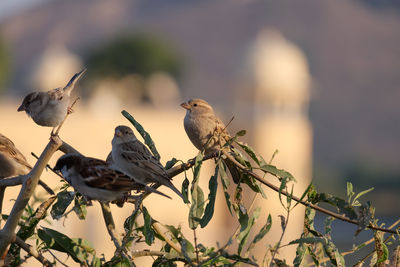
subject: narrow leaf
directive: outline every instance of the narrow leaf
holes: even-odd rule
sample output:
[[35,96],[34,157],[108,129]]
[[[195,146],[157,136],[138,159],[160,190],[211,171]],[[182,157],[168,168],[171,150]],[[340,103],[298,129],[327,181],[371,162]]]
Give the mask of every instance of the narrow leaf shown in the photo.
[[146,208],[146,207],[143,206],[143,212],[144,224],[143,233],[145,237],[145,240],[146,244],[151,245],[154,241],[154,233],[152,227],[152,219]]
[[215,203],[216,195],[218,184],[218,179],[217,181],[218,175],[218,171],[219,167],[217,166],[216,166],[214,175],[210,178],[209,183],[209,189],[208,202],[206,206],[204,214],[200,221],[200,226],[203,228],[207,225],[213,216]]
[[155,145],[151,137],[147,131],[145,131],[141,124],[135,120],[133,116],[126,111],[124,110],[120,113],[130,121],[139,133],[143,138],[145,142],[145,143],[149,148],[155,157],[159,160],[160,160],[160,155],[157,150]]
[[74,199],[75,192],[66,191],[62,191],[57,194],[57,201],[53,206],[50,212],[51,215],[53,219],[57,219],[56,220],[62,217],[68,207]]
[[168,170],[169,169],[173,167],[178,161],[176,158],[173,158],[167,162],[165,168],[166,169]]

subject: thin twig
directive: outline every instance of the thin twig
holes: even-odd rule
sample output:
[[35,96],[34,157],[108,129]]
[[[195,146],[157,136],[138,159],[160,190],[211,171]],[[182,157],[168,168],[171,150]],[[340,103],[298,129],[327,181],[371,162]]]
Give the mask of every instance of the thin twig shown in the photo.
[[[58,127],[55,133],[53,134],[56,136],[57,136],[60,130],[67,118],[71,113],[67,113],[67,114],[61,123]],[[72,109],[75,104],[80,98],[78,96],[74,101],[69,108]]]
[[4,187],[15,186],[21,185],[26,178],[26,175],[18,175],[20,176],[16,176],[9,178],[0,179],[0,187]]
[[[272,255],[270,263],[270,267],[272,267],[274,265],[273,262],[277,252],[278,252],[281,243],[283,239],[283,237],[287,228],[288,223],[289,219],[290,209],[287,209],[287,218],[286,216],[285,221],[282,228],[283,228],[282,231],[280,238],[276,246],[276,247],[273,252]],[[282,217],[284,216],[282,215],[281,215]]]
[[137,257],[150,256],[165,256],[169,254],[166,252],[160,251],[156,251],[144,250],[142,251],[132,251],[131,253],[132,257],[137,258]]
[[197,245],[197,242],[196,229],[193,229],[194,239],[195,246],[195,250],[197,262],[197,263],[201,262],[199,260],[199,253]]
[[40,253],[39,254],[36,250],[32,249],[32,246],[26,243],[20,238],[17,235],[15,242],[17,245],[27,252],[27,253],[35,258],[45,266],[48,267],[53,266],[53,264],[48,260]]
[[[273,190],[277,192],[282,192],[280,193],[288,197],[289,193],[285,190],[280,191],[279,187],[278,187],[267,181],[263,178],[257,174],[249,170],[238,162],[230,155],[226,151],[222,149],[221,152],[233,163],[239,168],[260,182]],[[353,224],[358,225],[358,221],[350,219],[344,216],[326,209],[320,207],[316,205],[303,200],[295,196],[292,196],[292,199],[298,202],[307,207],[308,206],[313,209],[333,217],[340,220]],[[373,230],[396,234],[396,231],[391,230],[370,225],[366,227]]]
[[113,217],[111,211],[109,203],[99,202],[101,206],[104,220],[106,225],[107,230],[116,248],[118,253],[129,262],[131,266],[133,266],[132,261],[132,260],[129,256],[125,254],[121,246],[121,240],[119,237],[118,233],[115,228],[115,225]]
[[66,267],[70,267],[64,263],[64,262],[57,258],[55,254],[50,250],[49,249],[45,251],[49,252],[48,253],[52,255],[54,259],[64,266]]
[[182,252],[181,248],[176,245],[163,231],[161,227],[161,224],[157,222],[153,221],[152,225],[155,230],[156,230],[159,235],[163,237],[167,244],[168,244],[180,254],[182,254]]
[[[61,178],[63,178],[63,176],[59,173],[55,171],[54,170],[48,163],[46,166],[46,169],[49,169],[55,174]],[[39,157],[33,152],[31,152],[31,155],[37,159],[39,159]],[[60,151],[60,148],[59,149]]]

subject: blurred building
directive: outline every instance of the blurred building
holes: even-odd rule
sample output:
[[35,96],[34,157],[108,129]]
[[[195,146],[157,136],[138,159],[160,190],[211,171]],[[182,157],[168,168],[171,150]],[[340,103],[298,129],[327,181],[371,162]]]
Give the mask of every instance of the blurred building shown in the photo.
[[[261,31],[250,46],[243,69],[240,85],[236,90],[236,115],[237,123],[246,129],[251,129],[249,142],[264,159],[268,162],[277,149],[278,152],[273,159],[272,164],[293,174],[297,181],[288,185],[289,192],[294,185],[294,195],[301,196],[311,181],[312,175],[312,131],[311,124],[308,118],[308,108],[310,97],[310,90],[311,78],[306,57],[298,47],[288,40],[276,29],[266,28]],[[279,239],[282,232],[279,215],[287,216],[286,211],[282,206],[276,192],[266,189],[267,199],[258,198],[255,206],[262,207],[259,226],[260,228],[265,222],[269,213],[272,217],[272,229],[263,242],[273,247]],[[303,230],[304,208],[299,204],[291,213],[288,226],[282,241],[282,245],[300,237]],[[278,257],[284,258],[291,263],[295,255],[296,246],[289,246],[282,249]],[[265,252],[265,245],[259,245],[256,258],[262,258]],[[274,177],[266,175],[266,179],[279,186],[279,181]],[[249,191],[248,195],[252,195]]]

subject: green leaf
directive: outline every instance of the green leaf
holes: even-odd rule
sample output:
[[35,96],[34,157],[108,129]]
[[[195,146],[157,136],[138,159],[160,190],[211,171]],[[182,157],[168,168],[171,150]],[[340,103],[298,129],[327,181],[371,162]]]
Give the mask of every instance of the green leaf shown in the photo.
[[359,198],[365,194],[366,194],[374,190],[374,187],[370,188],[366,190],[362,191],[355,196],[353,200],[353,203]]
[[184,201],[185,205],[186,204],[190,203],[189,198],[189,193],[188,195],[189,188],[188,190],[189,185],[189,181],[186,175],[186,172],[184,172],[185,174],[185,178],[183,182],[182,183],[182,193]]
[[228,209],[229,209],[230,214],[232,214],[232,205],[230,199],[230,195],[228,189],[229,184],[229,180],[225,170],[225,167],[222,161],[220,159],[217,164],[219,168],[219,173],[223,187],[224,194]]
[[300,198],[300,201],[295,203],[295,206],[294,204],[293,208],[297,206],[300,202],[301,201],[305,198],[310,190],[312,190],[313,185],[312,182],[311,182],[305,190]]
[[293,262],[294,267],[300,267],[306,255],[306,245],[301,243],[300,243],[297,248],[296,250],[296,254],[295,258]]
[[173,167],[178,161],[176,158],[173,158],[167,162],[165,168],[166,169],[168,170],[169,169]]
[[96,257],[93,257],[92,261],[90,265],[90,267],[101,267],[101,259]]
[[240,185],[241,184],[238,184],[235,192],[234,199],[235,201],[232,206],[235,212],[239,222],[241,226],[240,231],[241,232],[245,230],[248,226],[249,221],[249,217],[247,213],[247,209],[246,208],[242,202],[242,189]]
[[50,212],[52,218],[57,220],[61,218],[65,212],[68,207],[74,199],[75,192],[66,191],[62,191],[57,194],[57,201],[53,206]]
[[143,212],[144,224],[143,233],[145,237],[145,240],[146,244],[151,245],[154,241],[154,233],[152,227],[152,219],[146,208],[146,207],[143,206]]
[[235,142],[254,160],[260,167],[260,162],[254,150],[249,146],[248,145],[241,142]]
[[240,136],[240,137],[245,135],[246,134],[246,130],[242,130],[238,131],[235,135],[236,136]]
[[354,194],[355,194],[353,190],[353,186],[352,183],[348,182],[347,183],[347,193],[348,201],[351,202],[351,199]]
[[151,137],[147,131],[145,131],[141,124],[135,120],[133,116],[126,111],[124,110],[121,112],[123,116],[124,116],[130,121],[139,133],[143,138],[145,142],[145,143],[149,148],[153,154],[157,159],[158,160],[160,160],[160,155],[157,150],[155,145]]
[[38,229],[38,234],[40,239],[46,243],[47,247],[62,252],[64,252],[71,256],[75,262],[81,263],[85,262],[87,258],[87,254],[85,250],[80,246],[79,242],[75,241],[67,236],[57,231],[47,228],[43,227],[42,229]]
[[202,190],[198,185],[196,182],[192,191],[192,201],[189,213],[189,227],[193,230],[197,228],[198,224],[200,223],[200,219],[204,211],[204,194]]
[[216,166],[214,175],[210,178],[209,183],[209,189],[208,202],[206,206],[204,214],[200,221],[200,224],[203,229],[209,222],[213,216],[215,203],[216,195],[218,184],[217,177],[218,179],[218,171],[219,167],[217,166]]
[[267,164],[261,164],[260,167],[260,169],[267,173],[268,173],[276,177],[280,180],[285,179],[289,181],[293,181],[296,182],[296,180],[293,175],[286,171],[282,169],[279,169],[273,165]]
[[263,226],[254,238],[251,245],[249,246],[248,251],[252,249],[257,242],[258,242],[269,232],[272,225],[272,219],[270,214],[269,213],[266,224]]
[[196,229],[199,223],[201,218],[204,211],[204,194],[202,190],[198,185],[202,163],[202,158],[203,160],[204,154],[200,151],[195,160],[194,171],[193,179],[191,189],[191,195],[192,201],[189,213],[189,227],[192,229]]
[[240,255],[244,246],[246,243],[247,242],[250,231],[253,226],[258,218],[261,210],[261,208],[257,207],[254,211],[249,221],[248,221],[246,229],[241,232],[238,236],[239,245],[238,248],[238,255]]
[[86,217],[87,212],[86,208],[86,204],[83,198],[84,197],[77,197],[79,196],[75,197],[74,206],[74,211],[77,215],[80,220],[84,220]]
[[193,190],[194,185],[198,184],[199,179],[200,175],[200,172],[202,164],[203,160],[202,162],[204,156],[203,152],[199,152],[197,156],[196,157],[194,167],[194,171],[192,185],[192,189],[190,190],[194,191]]

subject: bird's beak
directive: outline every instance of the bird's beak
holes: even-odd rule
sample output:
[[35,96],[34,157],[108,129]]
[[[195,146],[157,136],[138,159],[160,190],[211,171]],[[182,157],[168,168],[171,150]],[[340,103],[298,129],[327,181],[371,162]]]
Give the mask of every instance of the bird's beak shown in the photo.
[[122,136],[122,132],[118,130],[116,131],[115,132],[115,136],[117,137],[121,137]]
[[17,110],[18,112],[23,111],[27,110],[26,109],[25,105],[22,104]]
[[187,110],[190,110],[191,108],[191,107],[188,103],[184,102],[185,103],[180,104],[180,106]]

